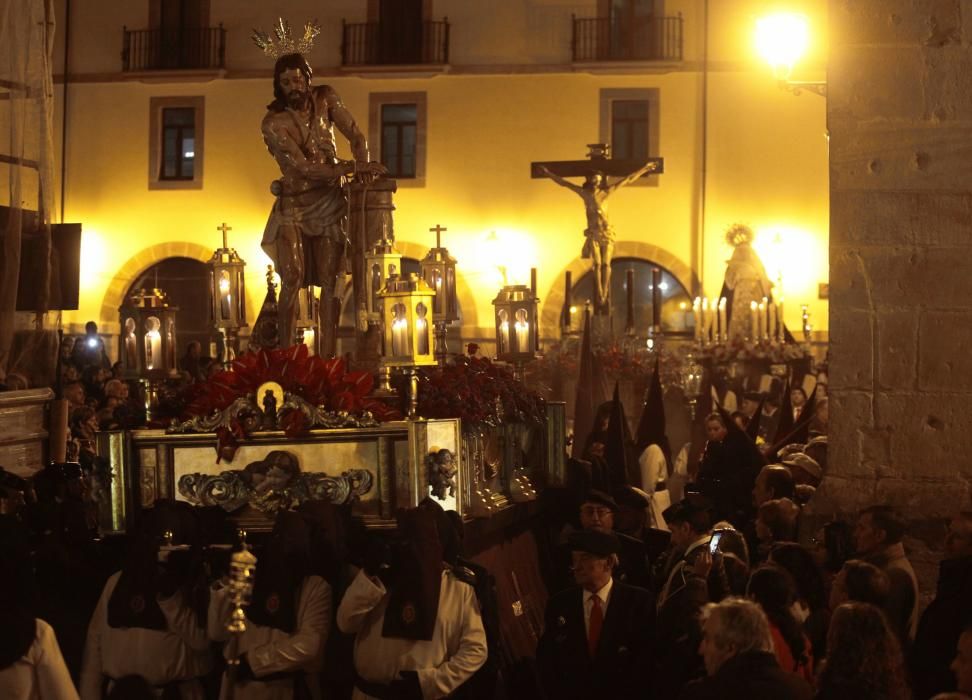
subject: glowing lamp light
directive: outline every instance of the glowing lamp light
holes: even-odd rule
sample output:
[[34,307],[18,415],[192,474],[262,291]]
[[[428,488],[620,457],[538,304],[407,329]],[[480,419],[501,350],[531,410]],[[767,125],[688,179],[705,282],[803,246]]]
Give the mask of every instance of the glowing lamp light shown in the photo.
[[377,296],[382,300],[383,334],[383,349],[381,362],[384,367],[413,368],[419,366],[436,364],[433,352],[431,328],[434,292],[421,277],[411,273],[406,277],[391,274]]
[[398,274],[401,269],[401,254],[396,251],[392,242],[384,237],[365,255],[365,267],[366,271],[365,280],[365,311],[368,323],[376,326],[381,324],[382,318],[382,303],[378,295],[390,277]]
[[775,77],[782,81],[789,79],[794,65],[805,53],[809,45],[809,26],[806,16],[793,13],[778,13],[756,20],[755,43],[758,54],[772,67]]
[[158,289],[146,290],[142,289],[132,294],[120,308],[121,332],[120,352],[123,378],[140,380],[144,388],[146,408],[151,418],[158,403],[158,388],[162,380],[178,377],[176,327],[176,316],[178,308],[170,305],[164,292]]
[[233,248],[228,246],[227,233],[232,228],[224,224],[217,228],[223,235],[222,247],[216,249],[208,262],[210,281],[210,317],[213,329],[223,335],[223,361],[228,364],[239,352],[238,334],[240,329],[247,326],[246,317],[244,270],[246,264]]
[[534,359],[539,346],[539,339],[537,319],[537,297],[530,287],[523,285],[507,285],[501,289],[493,302],[495,309],[495,322],[498,359],[520,365],[524,362]]

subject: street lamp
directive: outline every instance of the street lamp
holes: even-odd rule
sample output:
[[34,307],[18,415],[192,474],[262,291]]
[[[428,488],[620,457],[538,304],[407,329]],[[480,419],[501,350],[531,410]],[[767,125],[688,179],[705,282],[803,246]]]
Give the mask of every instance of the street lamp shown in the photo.
[[208,263],[210,268],[211,320],[215,330],[223,335],[223,363],[228,366],[239,353],[239,329],[247,327],[246,316],[244,271],[245,263],[239,256],[236,251],[228,246],[227,232],[233,228],[224,223],[216,229],[221,231],[223,236],[222,247],[216,249]]
[[422,276],[435,294],[433,313],[433,319],[435,326],[435,356],[440,364],[445,364],[448,353],[447,340],[447,326],[459,318],[456,285],[456,260],[452,258],[447,249],[441,246],[441,232],[448,230],[438,225],[430,230],[436,233],[436,246],[430,250],[420,263]]
[[755,39],[757,51],[770,65],[781,89],[786,89],[796,95],[805,90],[826,97],[826,81],[795,81],[790,79],[795,64],[807,50],[809,43],[809,26],[806,17],[792,13],[778,13],[761,18],[756,22]]

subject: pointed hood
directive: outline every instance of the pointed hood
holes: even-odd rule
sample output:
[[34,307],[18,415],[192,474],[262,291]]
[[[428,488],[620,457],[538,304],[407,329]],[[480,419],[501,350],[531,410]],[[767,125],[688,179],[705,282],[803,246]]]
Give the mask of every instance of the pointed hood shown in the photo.
[[585,442],[593,427],[595,407],[596,405],[592,389],[592,372],[593,356],[591,345],[590,310],[585,308],[584,328],[582,338],[574,407],[573,440],[571,456],[575,459],[583,459],[583,454]]
[[773,440],[774,450],[778,446],[782,446],[781,443],[792,431],[794,427],[792,404],[790,396],[791,392],[791,385],[788,378],[783,390],[783,395],[779,412],[779,422]]
[[585,309],[585,319],[580,354],[574,407],[573,442],[571,456],[576,459],[583,459],[584,448],[591,433],[595,427],[594,423],[597,407],[608,401],[603,367],[600,360],[593,352],[590,309]]
[[631,439],[630,431],[624,413],[624,408],[619,396],[619,387],[616,381],[611,404],[611,411],[607,430],[604,456],[610,470],[612,487],[616,488],[623,484],[630,483],[629,475]]
[[762,417],[766,399],[764,397],[760,402],[754,415],[747,425],[746,433],[751,440],[755,443],[758,437]]
[[668,463],[671,464],[671,450],[666,431],[666,420],[663,397],[663,392],[660,380],[659,359],[656,357],[653,375],[645,400],[637,429],[636,444],[639,453],[652,444],[658,445],[662,450]]
[[700,396],[696,408],[696,413],[691,428],[691,446],[688,459],[688,470],[690,475],[695,475],[707,441],[705,425],[706,419],[713,409],[711,370],[710,366],[705,366]]

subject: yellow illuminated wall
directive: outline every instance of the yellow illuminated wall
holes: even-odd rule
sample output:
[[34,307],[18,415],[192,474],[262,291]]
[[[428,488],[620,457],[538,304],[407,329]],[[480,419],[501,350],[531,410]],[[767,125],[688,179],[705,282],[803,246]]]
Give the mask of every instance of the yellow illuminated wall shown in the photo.
[[[664,250],[700,276],[706,295],[718,295],[729,250],[722,234],[733,222],[748,222],[757,232],[757,246],[772,278],[782,271],[788,325],[800,328],[800,303],[810,304],[815,329],[826,330],[827,302],[817,298],[817,284],[827,281],[828,201],[825,100],[813,94],[794,96],[780,90],[751,47],[752,22],[770,5],[752,0],[711,1],[707,120],[707,134],[703,140],[701,50],[701,0],[666,3],[665,14],[684,13],[686,61],[662,70],[646,64],[577,70],[569,64],[570,14],[579,4],[525,2],[526,12],[498,18],[457,1],[436,3],[435,16],[450,15],[454,71],[441,74],[339,74],[334,43],[315,50],[316,82],[334,85],[366,133],[370,92],[425,92],[427,96],[427,163],[425,187],[401,187],[396,197],[395,236],[409,250],[423,250],[435,242],[428,229],[438,223],[448,228],[443,241],[459,261],[459,272],[471,293],[462,299],[465,337],[490,337],[492,304],[504,266],[511,282],[527,282],[529,267],[538,266],[541,297],[563,286],[563,271],[579,258],[585,222],[578,197],[548,181],[529,179],[530,161],[581,158],[599,133],[599,93],[605,88],[657,88],[660,95],[660,140],[656,154],[666,159],[658,187],[632,186],[611,196],[609,211],[619,242],[647,243]],[[258,244],[273,199],[267,186],[279,174],[260,139],[259,124],[272,93],[267,64],[243,41],[251,26],[270,26],[272,9],[236,10],[255,3],[214,2],[211,15],[230,26],[229,72],[220,79],[168,82],[120,80],[116,51],[110,57],[103,45],[119,43],[121,18],[104,13],[76,18],[68,115],[66,220],[83,222],[81,309],[63,316],[71,328],[93,318],[115,333],[118,321],[112,305],[128,283],[155,260],[146,251],[200,257],[220,244],[219,223],[232,225],[231,242],[247,262],[250,323],[254,319],[265,289],[265,257]],[[149,101],[159,96],[203,96],[205,100],[204,188],[198,190],[148,190]],[[331,9],[322,37],[335,42],[334,20],[364,21],[358,3],[344,2]],[[525,32],[554,11],[564,22],[539,34],[534,48]],[[797,2],[816,28],[824,25],[817,3]],[[819,48],[815,46],[805,64],[819,79]],[[286,9],[297,19],[316,14],[291,1]],[[147,21],[130,8],[132,25]],[[701,206],[703,164],[705,168],[705,210]]]

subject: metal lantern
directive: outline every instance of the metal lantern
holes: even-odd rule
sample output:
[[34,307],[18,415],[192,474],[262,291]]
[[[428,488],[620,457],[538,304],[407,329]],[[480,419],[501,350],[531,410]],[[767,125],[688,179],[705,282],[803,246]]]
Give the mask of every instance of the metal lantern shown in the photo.
[[440,363],[444,362],[448,353],[446,338],[447,326],[459,319],[456,285],[456,260],[452,258],[447,249],[441,246],[441,232],[447,230],[438,225],[429,231],[436,232],[436,246],[430,250],[420,263],[422,276],[427,284],[435,293],[433,316],[436,331],[435,336],[436,345],[435,356]]
[[239,352],[239,330],[247,326],[246,315],[244,270],[245,264],[236,251],[228,246],[227,233],[232,228],[224,224],[216,228],[223,233],[223,246],[216,249],[208,263],[210,270],[211,318],[214,329],[224,336],[224,348],[223,362],[230,363]]
[[147,291],[143,289],[131,295],[120,309],[121,331],[120,350],[123,374],[126,379],[136,379],[141,381],[145,390],[145,405],[150,417],[157,404],[158,386],[163,379],[178,377],[176,329],[176,316],[178,308],[169,305],[165,293],[158,289]]
[[432,311],[435,294],[422,278],[411,272],[406,278],[396,275],[389,276],[378,295],[382,302],[383,342],[381,363],[383,376],[382,381],[383,389],[388,389],[391,371],[397,367],[408,376],[407,416],[413,418],[417,413],[418,381],[415,369],[420,366],[437,364],[433,354],[432,331]]
[[681,373],[681,384],[685,397],[689,404],[692,419],[695,419],[697,405],[703,391],[703,384],[705,368],[695,360],[693,356],[689,353],[686,357]]
[[379,294],[388,279],[400,273],[402,255],[396,251],[392,242],[383,237],[365,257],[365,288],[366,292],[365,309],[368,324],[375,326],[380,325],[382,320],[382,305]]
[[296,336],[292,342],[307,345],[312,355],[317,355],[317,335],[316,330],[318,325],[319,311],[319,300],[312,285],[299,288],[297,298],[297,315],[295,322]]
[[383,301],[383,339],[382,364],[389,367],[413,367],[435,364],[432,341],[432,311],[435,294],[422,278],[411,272],[406,278],[396,275],[389,277],[378,295]]
[[516,377],[522,379],[523,364],[535,358],[539,345],[537,299],[535,292],[525,285],[507,285],[502,288],[493,302],[494,308],[497,350],[497,359],[514,364]]

